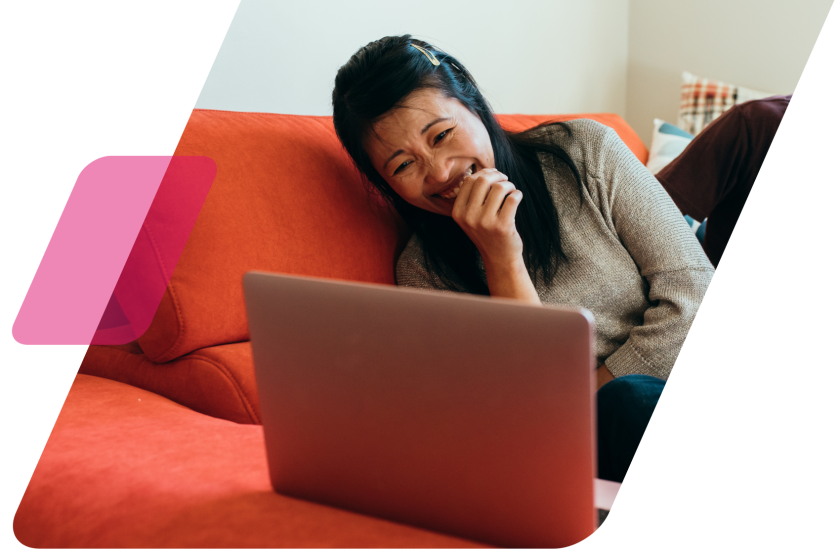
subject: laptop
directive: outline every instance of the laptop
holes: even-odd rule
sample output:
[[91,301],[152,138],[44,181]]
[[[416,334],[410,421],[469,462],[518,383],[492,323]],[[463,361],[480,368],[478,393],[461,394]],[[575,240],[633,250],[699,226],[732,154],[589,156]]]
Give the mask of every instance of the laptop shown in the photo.
[[243,281],[261,411],[272,486],[280,493],[498,546],[555,548],[575,544],[594,532],[596,525],[594,494],[596,436],[594,397],[595,377],[593,317],[582,308],[542,307],[496,298],[249,271]]

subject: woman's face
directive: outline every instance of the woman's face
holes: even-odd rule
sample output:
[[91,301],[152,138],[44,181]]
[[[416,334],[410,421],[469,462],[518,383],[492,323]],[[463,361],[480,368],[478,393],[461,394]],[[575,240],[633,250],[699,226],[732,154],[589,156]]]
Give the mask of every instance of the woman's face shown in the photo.
[[482,169],[495,167],[494,156],[488,133],[480,119],[457,100],[447,97],[435,89],[424,89],[411,94],[402,105],[388,113],[375,124],[372,135],[365,144],[366,150],[374,166],[399,196],[414,206],[450,217],[457,192],[465,177]]

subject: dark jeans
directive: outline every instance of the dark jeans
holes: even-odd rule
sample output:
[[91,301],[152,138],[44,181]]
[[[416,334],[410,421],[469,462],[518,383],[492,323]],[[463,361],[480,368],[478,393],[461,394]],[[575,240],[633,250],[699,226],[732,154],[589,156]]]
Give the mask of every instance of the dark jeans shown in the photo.
[[598,477],[602,479],[622,482],[627,471],[665,385],[665,381],[651,376],[643,375],[627,375],[616,378],[605,385],[597,392],[598,438]]

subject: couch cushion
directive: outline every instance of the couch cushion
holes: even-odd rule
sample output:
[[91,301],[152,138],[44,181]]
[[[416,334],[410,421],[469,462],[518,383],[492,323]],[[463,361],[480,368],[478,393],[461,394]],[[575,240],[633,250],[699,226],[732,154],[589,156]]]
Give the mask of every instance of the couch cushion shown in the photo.
[[214,159],[218,172],[149,329],[138,340],[145,354],[154,362],[165,362],[201,348],[249,339],[241,283],[244,272],[253,269],[382,283],[394,283],[394,258],[407,238],[400,221],[384,205],[369,197],[357,172],[339,143],[329,117],[318,117],[194,110],[174,155],[202,155]]
[[145,356],[137,343],[115,346],[90,346],[79,370],[79,374],[90,375],[110,379],[150,391],[204,414],[238,423],[260,424],[260,417],[250,341],[215,346],[197,350],[167,363],[159,364],[150,360]]
[[118,547],[436,547],[445,548],[479,546],[469,541],[276,494],[271,490],[261,427],[240,425],[199,414],[152,393],[109,380],[79,375],[74,383],[15,516],[13,527],[17,539],[26,546],[39,548]]

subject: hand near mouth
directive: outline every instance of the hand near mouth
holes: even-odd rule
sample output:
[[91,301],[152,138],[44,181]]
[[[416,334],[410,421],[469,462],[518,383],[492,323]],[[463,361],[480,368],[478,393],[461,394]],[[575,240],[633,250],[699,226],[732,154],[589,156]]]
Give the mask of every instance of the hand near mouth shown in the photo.
[[493,168],[481,170],[463,180],[452,210],[452,217],[470,238],[479,250],[486,265],[493,264],[505,265],[522,258],[522,242],[515,226],[515,213],[523,195],[508,180],[508,176]]
[[487,168],[466,177],[462,183],[452,210],[452,217],[478,248],[483,260],[491,295],[507,297],[538,303],[539,299],[523,261],[523,245],[515,224],[516,211],[523,197],[523,193],[507,180],[507,176],[495,169]]

